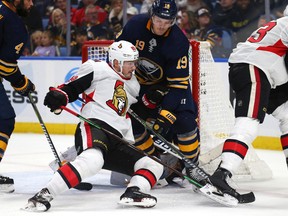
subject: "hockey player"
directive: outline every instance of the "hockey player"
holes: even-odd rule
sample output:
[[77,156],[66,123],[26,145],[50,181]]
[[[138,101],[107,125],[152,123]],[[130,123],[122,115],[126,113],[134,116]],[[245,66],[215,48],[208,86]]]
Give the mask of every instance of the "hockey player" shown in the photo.
[[270,114],[280,121],[281,141],[287,161],[288,155],[288,82],[287,62],[288,40],[288,34],[287,27],[288,17],[284,17],[269,22],[253,32],[249,38],[244,42],[238,43],[229,58],[229,81],[232,88],[236,92],[235,114],[236,120],[230,136],[224,143],[222,154],[222,162],[211,178],[212,183],[224,191],[233,195],[236,191],[227,183],[227,179],[232,177],[232,175],[237,169],[245,157],[249,147],[257,136],[258,127],[264,120],[266,113]]
[[[131,121],[127,114],[127,111],[132,103],[136,103],[139,90],[139,84],[135,76],[133,75],[138,57],[138,52],[134,45],[126,41],[119,41],[112,44],[109,48],[109,64],[103,61],[97,61],[89,60],[83,63],[71,81],[56,88],[51,88],[45,97],[44,104],[50,108],[52,112],[61,113],[60,107],[76,100],[79,94],[84,93],[87,97],[87,102],[83,107],[81,111],[81,115],[89,119],[109,131],[130,142],[134,142]],[[143,207],[154,207],[157,201],[156,198],[146,193],[150,190],[160,177],[163,171],[162,165],[132,149],[118,140],[106,134],[101,130],[81,121],[78,125],[75,135],[75,145],[81,149],[79,154],[74,161],[68,163],[59,168],[45,188],[29,199],[27,204],[24,209],[31,211],[47,211],[50,207],[50,201],[59,194],[78,184],[83,179],[93,176],[102,168],[119,172],[132,176],[131,180],[127,187],[125,193],[121,195],[119,203],[125,205],[131,205]]]
[[[14,129],[16,115],[7,95],[2,83],[2,79],[9,81],[16,92],[23,96],[27,96],[30,91],[34,91],[34,85],[26,76],[22,74],[17,64],[17,62],[28,40],[28,33],[21,17],[23,16],[27,16],[33,4],[32,0],[4,0],[0,2],[0,162],[1,162],[7,147],[9,139]],[[14,179],[0,175],[0,192],[14,192]]]
[[[189,59],[188,54],[189,46],[189,42],[187,38],[175,23],[177,12],[177,8],[174,0],[156,0],[152,5],[149,14],[143,14],[137,15],[130,19],[124,27],[122,31],[118,34],[116,40],[126,40],[134,44],[139,52],[139,62],[135,73],[141,87],[138,102],[131,107],[133,111],[146,120],[156,119],[153,125],[153,129],[167,139],[174,142],[185,156],[197,164],[200,151],[197,123],[196,124],[197,112],[197,108],[191,96],[191,89],[189,83]],[[137,147],[151,154],[156,154],[152,138],[142,125],[132,118],[133,130]],[[186,170],[189,175],[189,167]]]

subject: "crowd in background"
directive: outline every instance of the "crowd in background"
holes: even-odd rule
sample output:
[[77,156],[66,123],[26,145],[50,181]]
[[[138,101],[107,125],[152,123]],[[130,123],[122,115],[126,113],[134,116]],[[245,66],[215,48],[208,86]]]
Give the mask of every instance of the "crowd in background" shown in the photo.
[[[113,40],[118,32],[123,28],[123,0],[71,0],[71,4],[70,17],[71,27],[70,31],[71,35],[70,39],[71,52],[67,53],[67,45],[66,41],[67,27],[66,4],[67,0],[37,0],[33,8],[29,17],[25,18],[25,22],[30,36],[30,40],[23,54],[25,56],[81,56],[81,48],[84,42],[88,40]],[[237,43],[245,40],[253,31],[262,26],[268,21],[283,16],[283,12],[286,7],[288,0],[270,0],[270,16],[265,15],[265,0],[176,0],[179,10],[176,22],[188,39],[192,39],[202,41],[208,41],[211,45],[212,54],[216,58],[228,58],[230,53]],[[127,2],[127,21],[131,17],[140,13],[147,13],[154,0],[131,0]]]

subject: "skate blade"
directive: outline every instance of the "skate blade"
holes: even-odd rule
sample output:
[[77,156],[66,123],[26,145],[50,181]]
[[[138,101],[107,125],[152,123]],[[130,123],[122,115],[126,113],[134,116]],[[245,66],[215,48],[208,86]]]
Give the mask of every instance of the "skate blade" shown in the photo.
[[41,203],[38,203],[34,204],[33,202],[29,202],[22,208],[19,209],[22,210],[30,212],[44,212],[48,210],[45,205]]
[[133,206],[145,208],[151,208],[155,206],[157,202],[154,199],[144,198],[140,201],[142,202],[136,202],[132,199],[128,198],[123,198],[117,203],[124,206]]
[[0,187],[0,193],[13,193],[15,191],[14,184],[1,184]]
[[217,188],[210,184],[206,184],[206,185],[199,189],[199,190],[202,194],[208,198],[217,202],[223,205],[230,207],[235,207],[239,204],[238,199],[228,194],[220,192]]

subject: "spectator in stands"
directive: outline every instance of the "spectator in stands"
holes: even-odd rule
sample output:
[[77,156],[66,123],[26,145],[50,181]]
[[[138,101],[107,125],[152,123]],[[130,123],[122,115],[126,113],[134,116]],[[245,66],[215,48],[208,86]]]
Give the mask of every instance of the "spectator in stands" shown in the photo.
[[148,12],[152,5],[154,1],[155,0],[143,0],[143,2],[140,9],[140,13],[148,13]]
[[127,20],[128,20],[134,16],[135,15],[139,14],[139,12],[137,8],[132,6],[133,7],[129,7],[127,10]]
[[[85,11],[87,6],[91,4],[96,5],[96,0],[83,0],[81,1],[83,5],[81,8],[77,9],[71,21],[73,25],[77,26],[75,27],[79,27],[82,26],[85,22]],[[104,10],[99,11],[98,15],[98,19],[100,22],[101,23],[105,22],[106,18],[107,18],[107,14],[105,10],[103,9]]]
[[213,11],[212,12],[212,19],[215,24],[219,26],[223,26],[224,27],[232,30],[232,23],[231,21],[233,16],[235,12],[234,10],[234,6],[235,0],[219,0],[216,4]]
[[41,40],[43,32],[39,30],[37,30],[31,34],[30,39],[30,44],[31,48],[30,49],[32,53],[35,51],[36,47],[41,45]]
[[[121,0],[112,0],[111,5],[111,10],[108,16],[109,29],[113,31],[115,36],[116,36],[118,32],[120,32],[123,27],[123,1]],[[128,1],[128,4],[127,9],[132,6]]]
[[[53,22],[49,25],[48,25],[47,29],[51,30],[54,35],[56,45],[60,47],[62,46],[66,46],[66,42],[67,24],[67,19],[65,14],[61,9],[57,8],[53,10],[51,17],[51,22]],[[71,26],[71,33],[75,32],[75,27],[73,26]]]
[[54,38],[53,33],[49,30],[45,30],[42,35],[41,41],[41,45],[36,47],[35,51],[32,54],[32,56],[47,57],[52,57],[56,56],[56,47],[54,44]]
[[[55,2],[55,8],[54,6],[55,10],[57,8],[61,9],[66,15],[66,7],[67,1],[65,0],[54,0]],[[76,13],[76,8],[73,8],[71,5],[70,12],[70,16],[71,14],[70,20],[72,20],[72,16],[73,18],[75,11]]]
[[211,6],[204,2],[206,1],[203,0],[187,0],[187,4],[185,9],[188,11],[191,11],[195,13],[199,8],[204,7],[208,8],[210,10],[212,9]]
[[261,7],[256,7],[257,4],[252,0],[236,0],[234,7],[235,7],[234,14],[231,20],[232,25],[232,29],[236,34],[235,43],[247,41],[246,40],[255,29],[257,29],[258,22],[262,9]]
[[100,11],[104,10],[98,6],[96,6],[92,4],[91,4],[87,6],[85,10],[85,25],[82,26],[85,26],[87,28],[88,38],[90,40],[97,40],[100,38],[104,38],[108,39],[112,37],[113,34],[111,32],[111,37],[108,30],[108,25],[101,23],[100,22],[98,18],[99,11]]
[[266,15],[261,15],[258,20],[258,24],[257,27],[259,28],[265,26],[265,24],[272,20],[276,19],[272,14],[269,16],[268,17],[269,20],[267,20]]
[[198,23],[195,16],[193,12],[184,10],[183,11],[179,11],[178,14],[177,24],[179,27],[187,37],[189,39],[191,39],[191,36],[192,30],[196,28],[198,24]]
[[222,27],[216,26],[216,25],[212,23],[211,14],[207,8],[201,7],[196,11],[196,15],[198,23],[198,27],[194,29],[191,34],[191,39],[197,40],[200,41],[206,41],[210,43],[211,50],[213,57],[218,58],[227,58],[230,54],[232,50],[230,45],[230,49],[227,49],[229,48],[223,46],[222,39],[223,31]]
[[76,30],[75,42],[74,40],[71,45],[72,45],[70,56],[82,56],[82,47],[84,43],[84,42],[88,40],[87,32],[85,28],[83,27],[81,28],[76,29]]

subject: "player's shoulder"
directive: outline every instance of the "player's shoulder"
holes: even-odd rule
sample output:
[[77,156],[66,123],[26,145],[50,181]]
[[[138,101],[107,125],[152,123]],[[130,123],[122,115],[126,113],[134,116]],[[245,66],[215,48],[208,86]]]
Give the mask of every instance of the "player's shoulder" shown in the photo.
[[127,23],[127,25],[130,25],[137,28],[138,27],[143,26],[143,24],[145,24],[144,27],[145,26],[150,18],[149,14],[143,13],[145,14],[139,14],[132,17]]
[[5,20],[16,19],[14,18],[18,16],[15,12],[14,13],[12,9],[7,6],[9,5],[4,4],[2,0],[0,3],[0,11],[1,19],[7,19]]
[[177,25],[173,25],[166,40],[165,47],[166,45],[168,49],[172,49],[181,50],[185,52],[186,52],[189,47],[189,41],[187,37],[186,37],[182,31]]

